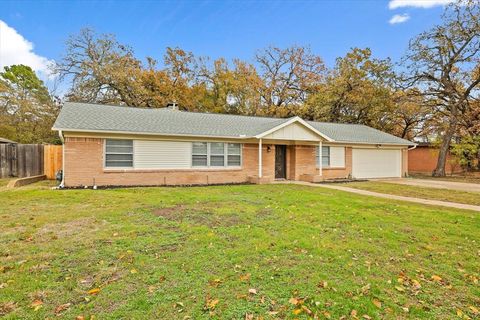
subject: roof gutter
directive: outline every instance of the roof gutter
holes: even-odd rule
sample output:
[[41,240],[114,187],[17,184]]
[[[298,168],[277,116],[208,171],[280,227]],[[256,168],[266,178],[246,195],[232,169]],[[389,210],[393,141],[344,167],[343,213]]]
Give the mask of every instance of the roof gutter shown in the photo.
[[147,135],[156,136],[179,137],[192,137],[209,138],[232,139],[241,139],[254,138],[256,137],[243,135],[235,136],[222,136],[204,135],[182,134],[164,134],[160,133],[142,132],[123,131],[107,130],[102,130],[80,129],[75,129],[55,128],[51,128],[60,132],[64,131],[71,132],[78,132],[101,133],[121,134],[132,135]]

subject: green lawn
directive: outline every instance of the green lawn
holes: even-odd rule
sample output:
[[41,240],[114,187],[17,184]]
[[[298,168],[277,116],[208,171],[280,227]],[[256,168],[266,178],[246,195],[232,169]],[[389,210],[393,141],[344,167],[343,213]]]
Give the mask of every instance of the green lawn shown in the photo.
[[398,184],[372,181],[368,181],[364,182],[355,182],[344,184],[342,186],[382,193],[404,196],[454,202],[475,205],[480,205],[480,193],[476,192],[470,192],[433,188],[422,187]]
[[6,187],[8,183],[10,180],[11,179],[4,178],[0,178],[0,188],[5,187]]
[[447,181],[456,182],[471,183],[475,183],[480,184],[480,176],[464,175],[457,175],[441,177],[433,177],[430,175],[411,175],[412,178],[424,179],[435,180]]
[[7,319],[73,319],[78,316],[100,319],[304,319],[312,317],[337,319],[345,315],[349,319],[452,319],[462,315],[474,318],[480,304],[480,214],[473,212],[416,205],[361,196],[328,189],[293,185],[258,185],[179,188],[141,188],[102,190],[49,190],[49,183],[43,183],[0,193],[0,314]]

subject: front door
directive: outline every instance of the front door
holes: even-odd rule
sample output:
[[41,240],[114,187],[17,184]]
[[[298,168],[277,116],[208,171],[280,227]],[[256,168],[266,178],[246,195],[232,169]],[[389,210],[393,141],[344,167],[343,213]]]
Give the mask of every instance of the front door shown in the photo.
[[286,145],[276,145],[275,148],[275,179],[286,179]]

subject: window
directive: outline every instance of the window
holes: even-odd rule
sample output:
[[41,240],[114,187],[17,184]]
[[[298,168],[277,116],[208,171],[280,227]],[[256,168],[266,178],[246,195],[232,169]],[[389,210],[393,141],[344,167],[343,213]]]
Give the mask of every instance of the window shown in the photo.
[[241,164],[241,149],[240,144],[236,143],[228,143],[228,166],[240,166]]
[[213,142],[209,143],[205,142],[192,142],[192,167],[227,167],[241,166],[241,144],[235,143],[225,143]]
[[207,143],[203,142],[193,142],[192,149],[192,166],[197,167],[201,166],[199,167],[207,166],[207,162],[208,158],[207,153]]
[[[330,147],[328,146],[322,146],[322,155],[321,159],[322,163],[322,167],[329,167],[330,165]],[[320,161],[319,148],[317,145],[316,150],[316,162],[319,167],[320,165]]]
[[105,152],[105,167],[115,167],[119,168],[126,167],[133,167],[133,140],[126,140],[106,139]]
[[225,166],[225,156],[224,143],[210,143],[210,166],[220,167]]

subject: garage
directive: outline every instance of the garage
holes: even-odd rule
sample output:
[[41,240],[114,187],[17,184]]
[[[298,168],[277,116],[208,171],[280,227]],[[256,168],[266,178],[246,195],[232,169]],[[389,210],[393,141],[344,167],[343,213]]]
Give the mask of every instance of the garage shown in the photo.
[[402,155],[400,149],[368,149],[352,148],[352,176],[355,178],[380,178],[401,177]]

